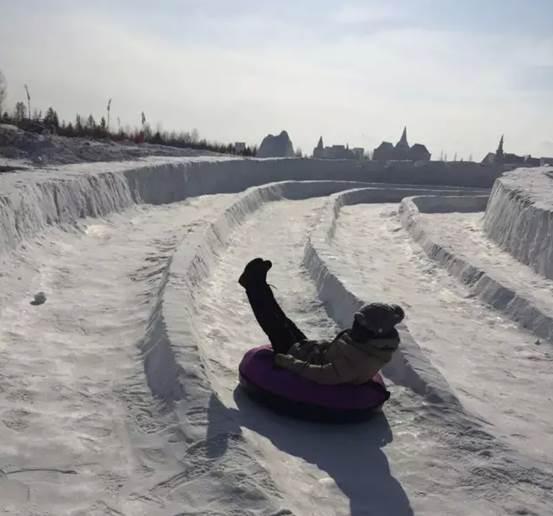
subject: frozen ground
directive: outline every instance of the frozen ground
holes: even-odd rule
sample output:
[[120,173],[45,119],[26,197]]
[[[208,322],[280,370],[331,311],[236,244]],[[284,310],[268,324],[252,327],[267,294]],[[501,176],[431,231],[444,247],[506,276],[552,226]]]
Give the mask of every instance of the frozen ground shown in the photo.
[[[304,252],[309,235],[324,229],[321,215],[328,206],[328,194],[361,185],[330,183],[286,183],[251,189],[244,194],[205,195],[162,206],[134,205],[135,200],[178,201],[182,185],[194,192],[217,191],[209,167],[184,177],[172,166],[132,173],[123,165],[105,180],[84,181],[73,168],[55,175],[55,206],[49,201],[50,179],[39,177],[40,185],[20,194],[21,175],[3,182],[13,190],[4,206],[1,241],[17,247],[0,253],[0,507],[6,514],[139,515],[394,515],[548,515],[553,508],[550,343],[534,344],[536,337],[481,302],[469,289],[430,260],[401,224],[398,213],[400,196],[391,186],[373,192],[372,203],[341,207],[332,237],[325,241],[327,266],[358,298],[400,302],[407,310],[405,350],[412,353],[415,340],[422,350],[418,363],[408,361],[386,379],[393,394],[382,413],[363,425],[339,426],[304,423],[277,416],[246,399],[237,387],[237,366],[245,350],[264,341],[236,279],[246,261],[260,254],[275,262],[269,279],[289,316],[311,337],[331,337],[339,328],[322,303]],[[463,251],[493,273],[522,270],[499,250],[486,247],[478,214],[421,214],[451,246],[464,242]],[[436,368],[448,397],[435,399],[420,393],[410,380],[419,368]],[[47,303],[35,307],[29,303],[38,291],[45,291]],[[513,288],[525,289],[523,272],[513,273]],[[102,217],[70,220],[91,210]],[[89,188],[107,189],[97,198],[89,197]],[[32,192],[33,205],[22,202]],[[64,172],[72,181],[62,186]],[[332,303],[341,303],[337,289]],[[252,180],[245,170],[241,181]]]

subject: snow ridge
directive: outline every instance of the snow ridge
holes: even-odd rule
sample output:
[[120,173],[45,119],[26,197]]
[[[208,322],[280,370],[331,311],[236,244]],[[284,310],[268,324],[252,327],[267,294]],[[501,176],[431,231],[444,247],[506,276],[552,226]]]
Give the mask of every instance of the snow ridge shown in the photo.
[[[400,203],[400,219],[403,226],[429,257],[440,264],[452,275],[471,288],[472,293],[488,304],[525,328],[529,329],[537,335],[553,343],[553,315],[547,313],[533,302],[514,290],[504,285],[487,272],[433,239],[429,233],[425,222],[420,219],[419,213],[456,212],[469,212],[482,211],[492,204],[492,200],[488,201],[488,196],[461,197],[449,196],[422,196],[406,198]],[[504,190],[501,186],[495,192]]]
[[0,181],[0,254],[14,247],[25,239],[35,236],[50,225],[72,224],[79,218],[103,216],[139,203],[163,204],[182,200],[188,197],[213,193],[236,193],[253,186],[288,180],[322,180],[422,184],[427,183],[486,187],[490,187],[497,176],[496,170],[470,164],[460,163],[456,166],[433,163],[423,167],[403,164],[386,167],[371,161],[366,162],[295,159],[241,159],[222,157],[169,158],[151,157],[139,161],[100,163],[86,163],[2,174]]

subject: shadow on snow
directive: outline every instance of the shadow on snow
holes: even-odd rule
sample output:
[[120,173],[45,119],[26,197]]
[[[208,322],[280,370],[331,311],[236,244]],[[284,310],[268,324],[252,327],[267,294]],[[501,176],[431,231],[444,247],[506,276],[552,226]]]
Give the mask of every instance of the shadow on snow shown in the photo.
[[269,439],[276,448],[316,466],[331,477],[350,502],[351,516],[376,515],[412,516],[413,512],[408,498],[400,483],[392,476],[387,459],[382,449],[394,439],[385,414],[379,413],[367,422],[346,425],[309,423],[280,416],[253,402],[238,386],[233,393],[238,409],[225,407],[216,395],[212,394],[209,402],[207,441],[210,445],[208,455],[213,458],[225,455],[228,445],[228,438],[241,433],[243,426]]

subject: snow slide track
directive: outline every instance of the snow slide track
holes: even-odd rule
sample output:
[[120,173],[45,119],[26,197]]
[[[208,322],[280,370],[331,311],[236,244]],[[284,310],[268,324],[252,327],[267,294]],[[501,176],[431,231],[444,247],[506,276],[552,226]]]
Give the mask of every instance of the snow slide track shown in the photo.
[[488,200],[487,196],[464,197],[448,196],[417,196],[403,199],[400,205],[400,219],[403,226],[422,248],[428,257],[440,264],[452,275],[471,288],[471,291],[483,301],[525,328],[529,329],[538,336],[553,343],[553,316],[545,312],[524,296],[503,284],[483,269],[472,264],[466,258],[456,255],[453,251],[432,238],[426,228],[426,223],[420,219],[420,213],[466,212],[485,211]]
[[[268,495],[273,514],[291,514],[288,510],[278,510],[281,502],[268,477],[244,443],[240,434],[229,433],[229,428],[236,428],[223,411],[216,410],[217,401],[205,372],[202,355],[197,348],[193,314],[198,308],[195,299],[203,282],[217,261],[217,254],[227,245],[229,236],[244,220],[264,203],[280,199],[301,199],[317,195],[324,195],[361,186],[354,183],[314,181],[305,183],[289,182],[250,189],[214,223],[207,230],[192,235],[169,260],[141,347],[148,384],[155,395],[174,406],[178,425],[171,430],[169,443],[176,442],[190,444],[179,462],[185,466],[188,458],[197,457],[196,467],[215,471],[221,491],[216,493],[223,501],[248,497],[252,508]],[[11,174],[12,189],[0,197],[0,253],[35,235],[50,224],[70,224],[82,216],[102,216],[141,202],[159,204],[205,193],[220,193],[216,186],[220,176],[199,165],[192,175],[182,163],[142,165],[121,164],[119,169],[85,174],[76,167],[73,177],[52,172],[35,175],[27,184],[22,174]],[[385,371],[389,377],[424,395],[429,402],[420,417],[432,419],[437,428],[442,427],[452,447],[481,454],[490,453],[501,454],[501,444],[497,443],[467,416],[460,421],[452,413],[461,411],[459,403],[414,343],[410,343],[406,332],[403,336],[406,347],[399,362]],[[335,319],[343,325],[349,324],[346,318],[360,301],[328,269],[318,252],[325,245],[312,236],[306,248],[305,262]],[[515,473],[508,457],[481,461],[473,467],[474,481],[486,480],[504,493],[503,484],[528,483],[536,490],[552,490],[550,479],[540,470],[521,461]],[[364,196],[373,196],[374,202],[397,201],[406,196],[437,191],[431,187],[411,188],[383,187],[344,193],[340,201],[364,202]],[[151,489],[151,493],[186,489],[187,496],[197,496],[187,483],[193,481],[194,472],[184,466],[184,471],[156,483]],[[235,191],[244,183],[253,184],[251,170],[232,184],[230,178],[221,191]],[[224,509],[226,514],[246,514],[244,507],[232,504]],[[246,482],[257,475],[261,479],[265,494]],[[330,238],[335,222],[330,215],[330,228],[324,238]],[[206,418],[209,418],[209,431],[206,437]],[[334,215],[339,212],[339,205],[333,205]],[[227,455],[239,459],[232,464]],[[322,224],[313,232],[319,236]],[[452,193],[452,189],[443,188],[444,193]],[[221,467],[227,460],[230,467]],[[159,182],[160,176],[169,180]]]

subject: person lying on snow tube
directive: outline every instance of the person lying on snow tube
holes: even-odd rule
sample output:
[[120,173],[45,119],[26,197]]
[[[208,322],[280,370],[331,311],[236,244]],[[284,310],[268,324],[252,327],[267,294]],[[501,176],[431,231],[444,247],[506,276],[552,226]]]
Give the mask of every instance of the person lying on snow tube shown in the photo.
[[274,361],[275,365],[293,372],[313,382],[326,385],[351,384],[357,385],[369,383],[380,369],[389,362],[400,341],[395,325],[403,320],[404,312],[400,306],[377,303],[367,304],[354,314],[353,328],[342,331],[331,341],[323,341],[309,340],[301,330],[285,314],[275,299],[272,291],[266,280],[267,274],[272,266],[271,261],[255,258],[247,264],[238,281],[245,290],[250,304],[257,321],[268,337],[275,354]]

